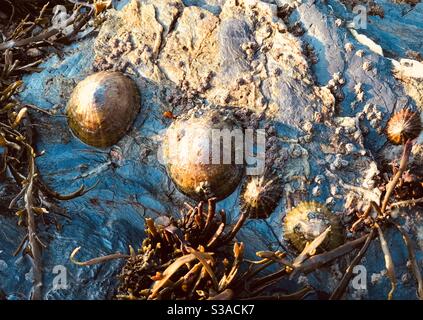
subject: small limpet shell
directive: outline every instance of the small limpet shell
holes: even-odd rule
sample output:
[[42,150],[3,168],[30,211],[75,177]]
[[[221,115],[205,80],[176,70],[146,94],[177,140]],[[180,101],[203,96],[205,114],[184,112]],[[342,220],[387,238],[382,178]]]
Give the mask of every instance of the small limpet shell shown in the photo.
[[331,226],[331,230],[326,238],[320,247],[328,251],[337,247],[344,242],[344,236],[343,227],[339,218],[328,210],[325,206],[317,202],[311,201],[313,202],[302,202],[286,214],[284,222],[284,237],[300,252],[304,249],[307,243],[312,241],[330,226]]

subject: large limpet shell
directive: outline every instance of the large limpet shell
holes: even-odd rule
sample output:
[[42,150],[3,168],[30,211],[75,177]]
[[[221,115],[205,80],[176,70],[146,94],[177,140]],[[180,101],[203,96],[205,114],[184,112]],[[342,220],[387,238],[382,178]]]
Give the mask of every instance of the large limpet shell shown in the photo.
[[[224,129],[231,131],[234,129],[241,129],[240,123],[232,116],[232,112],[224,108],[212,108],[193,111],[188,115],[183,116],[174,121],[168,129],[164,137],[163,144],[163,157],[167,170],[169,176],[172,180],[179,191],[197,201],[205,201],[209,198],[214,197],[221,200],[232,194],[239,184],[243,176],[245,167],[243,162],[239,163],[235,160],[235,143],[231,144],[231,159],[226,163],[223,161],[213,162],[211,145],[213,130],[218,131]],[[221,148],[221,155],[225,152]]]
[[118,142],[124,135],[130,127],[138,114],[140,107],[140,101],[138,89],[134,81],[120,72],[102,71],[89,76],[77,84],[72,94],[68,103],[66,112],[68,119],[68,124],[73,133],[82,141],[89,145],[97,147],[108,147]]

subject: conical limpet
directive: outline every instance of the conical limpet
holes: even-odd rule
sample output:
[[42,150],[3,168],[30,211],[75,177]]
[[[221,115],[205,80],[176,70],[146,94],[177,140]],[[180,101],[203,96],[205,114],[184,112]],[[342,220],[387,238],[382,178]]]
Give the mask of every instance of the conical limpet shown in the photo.
[[344,242],[344,236],[343,227],[339,218],[328,210],[325,206],[317,202],[311,201],[313,202],[302,202],[293,209],[287,213],[284,222],[284,237],[300,252],[304,249],[307,243],[312,241],[330,226],[331,226],[331,230],[320,247],[328,251],[337,247]]
[[130,127],[138,114],[140,107],[140,99],[137,86],[133,80],[118,72],[103,71],[91,75],[86,78],[77,84],[71,96],[67,106],[66,112],[68,119],[68,124],[73,133],[82,141],[87,144],[97,147],[105,147],[113,145],[121,139]]

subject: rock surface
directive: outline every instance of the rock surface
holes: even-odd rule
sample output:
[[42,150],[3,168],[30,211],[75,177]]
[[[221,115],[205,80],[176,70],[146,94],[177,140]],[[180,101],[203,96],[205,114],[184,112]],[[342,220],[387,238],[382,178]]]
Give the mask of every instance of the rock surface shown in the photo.
[[[409,50],[422,54],[423,5],[394,4],[389,1],[374,1],[384,7],[385,17],[370,16],[368,29],[356,31],[380,45],[384,55],[377,54],[355,38],[347,26],[354,16],[351,7],[338,0],[300,2],[243,0],[159,0],[132,0],[126,6],[119,0],[119,10],[111,10],[97,35],[67,47],[63,60],[54,55],[43,65],[44,71],[24,77],[25,87],[19,98],[24,102],[63,114],[70,93],[78,81],[97,70],[119,70],[125,72],[137,82],[141,92],[141,111],[129,133],[114,148],[100,150],[84,145],[69,133],[65,118],[33,114],[39,123],[37,149],[47,152],[37,162],[40,172],[49,185],[62,193],[74,191],[83,183],[89,186],[99,181],[97,187],[82,197],[60,204],[72,218],[59,232],[49,227],[40,234],[49,244],[44,253],[45,299],[111,299],[121,261],[90,267],[78,267],[68,260],[74,247],[83,246],[77,258],[84,260],[118,251],[127,253],[129,244],[137,248],[144,237],[143,218],[177,214],[186,198],[176,190],[156,156],[162,131],[172,122],[162,112],[171,111],[176,115],[190,110],[199,98],[207,103],[248,109],[254,112],[268,132],[267,165],[276,169],[284,181],[283,198],[268,221],[248,221],[237,238],[246,243],[251,258],[256,250],[277,250],[284,244],[282,222],[289,197],[296,201],[315,200],[327,204],[333,212],[346,219],[352,202],[356,208],[364,205],[363,197],[377,198],[374,179],[380,168],[376,160],[388,147],[382,130],[390,115],[403,107],[422,108],[422,83],[417,76],[392,71]],[[23,298],[29,293],[31,268],[28,259],[11,256],[23,234],[12,214],[0,215],[0,283],[9,298]],[[347,299],[384,299],[389,288],[387,276],[375,277],[385,269],[383,255],[377,239],[372,244],[363,263],[367,267],[368,288],[362,292],[349,287]],[[407,255],[399,234],[390,230],[386,235],[392,248],[398,278],[407,273],[412,280],[399,283],[395,298],[415,299],[415,285],[410,270],[406,267]],[[328,292],[333,290],[348,262],[348,257],[335,265],[312,273],[299,282],[308,282],[317,289]],[[423,211],[417,210],[405,219],[406,228],[417,244],[417,257],[421,267],[423,256]],[[239,212],[239,189],[218,204],[234,222]],[[67,289],[53,289],[54,269],[58,264],[67,267]],[[2,194],[9,194],[6,182],[2,187]],[[288,11],[283,3],[289,3],[293,7]],[[358,188],[369,190],[362,194]]]

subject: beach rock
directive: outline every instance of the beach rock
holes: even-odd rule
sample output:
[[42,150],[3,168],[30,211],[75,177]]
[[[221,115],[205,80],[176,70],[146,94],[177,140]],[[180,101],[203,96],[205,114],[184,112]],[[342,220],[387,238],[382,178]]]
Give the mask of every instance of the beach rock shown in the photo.
[[[144,236],[144,217],[176,216],[188,199],[175,189],[157,155],[161,136],[172,120],[162,115],[168,110],[177,116],[195,107],[197,101],[207,104],[222,105],[251,111],[268,132],[266,165],[273,168],[283,180],[282,199],[269,220],[249,220],[236,238],[246,243],[248,257],[253,258],[257,250],[281,250],[287,246],[283,236],[282,222],[290,199],[295,202],[314,200],[325,204],[342,219],[348,210],[363,208],[368,200],[377,200],[380,193],[374,181],[382,168],[376,160],[388,145],[383,130],[390,115],[404,107],[421,107],[421,82],[393,70],[393,62],[406,57],[405,49],[422,53],[421,39],[416,38],[423,30],[421,15],[422,5],[395,4],[389,1],[375,1],[384,8],[385,17],[371,16],[368,30],[356,30],[382,47],[382,55],[361,42],[351,33],[348,23],[354,16],[352,8],[337,0],[296,2],[292,1],[224,0],[133,0],[119,10],[110,9],[97,35],[66,47],[63,60],[53,54],[41,67],[45,70],[24,77],[25,87],[19,98],[25,103],[62,114],[74,85],[88,75],[98,70],[120,70],[136,81],[141,93],[141,110],[131,130],[111,149],[94,149],[83,144],[69,132],[65,119],[34,112],[33,118],[42,125],[37,128],[37,149],[46,151],[37,161],[40,173],[50,186],[62,194],[72,192],[82,184],[98,186],[84,196],[58,204],[72,217],[58,232],[52,226],[42,231],[48,245],[43,254],[45,278],[44,296],[49,299],[101,299],[112,298],[122,260],[90,267],[79,267],[69,262],[69,254],[78,246],[82,247],[76,258],[82,260],[116,252],[128,253],[128,245],[139,247]],[[8,266],[8,273],[0,272],[0,287],[10,296],[25,297],[32,283],[24,277],[30,270],[28,258],[15,258],[12,254],[23,235],[12,214],[0,217],[0,230],[6,237],[0,257]],[[376,239],[362,263],[368,271],[368,289],[361,292],[349,287],[347,299],[384,299],[390,287],[387,277],[373,286],[369,277],[384,270],[383,254]],[[350,257],[298,280],[312,284],[316,289],[331,293],[345,268]],[[390,244],[398,274],[407,273],[406,250],[398,233],[389,230],[386,235]],[[408,231],[417,244],[417,259],[422,261],[422,211],[416,210],[413,217],[408,216]],[[235,222],[239,213],[239,188],[230,196],[217,204],[226,210],[229,222]],[[414,280],[398,286],[396,298],[416,299]],[[53,286],[58,264],[66,268],[68,286],[59,290]],[[392,47],[393,38],[401,42]],[[399,15],[409,9],[407,16]]]

